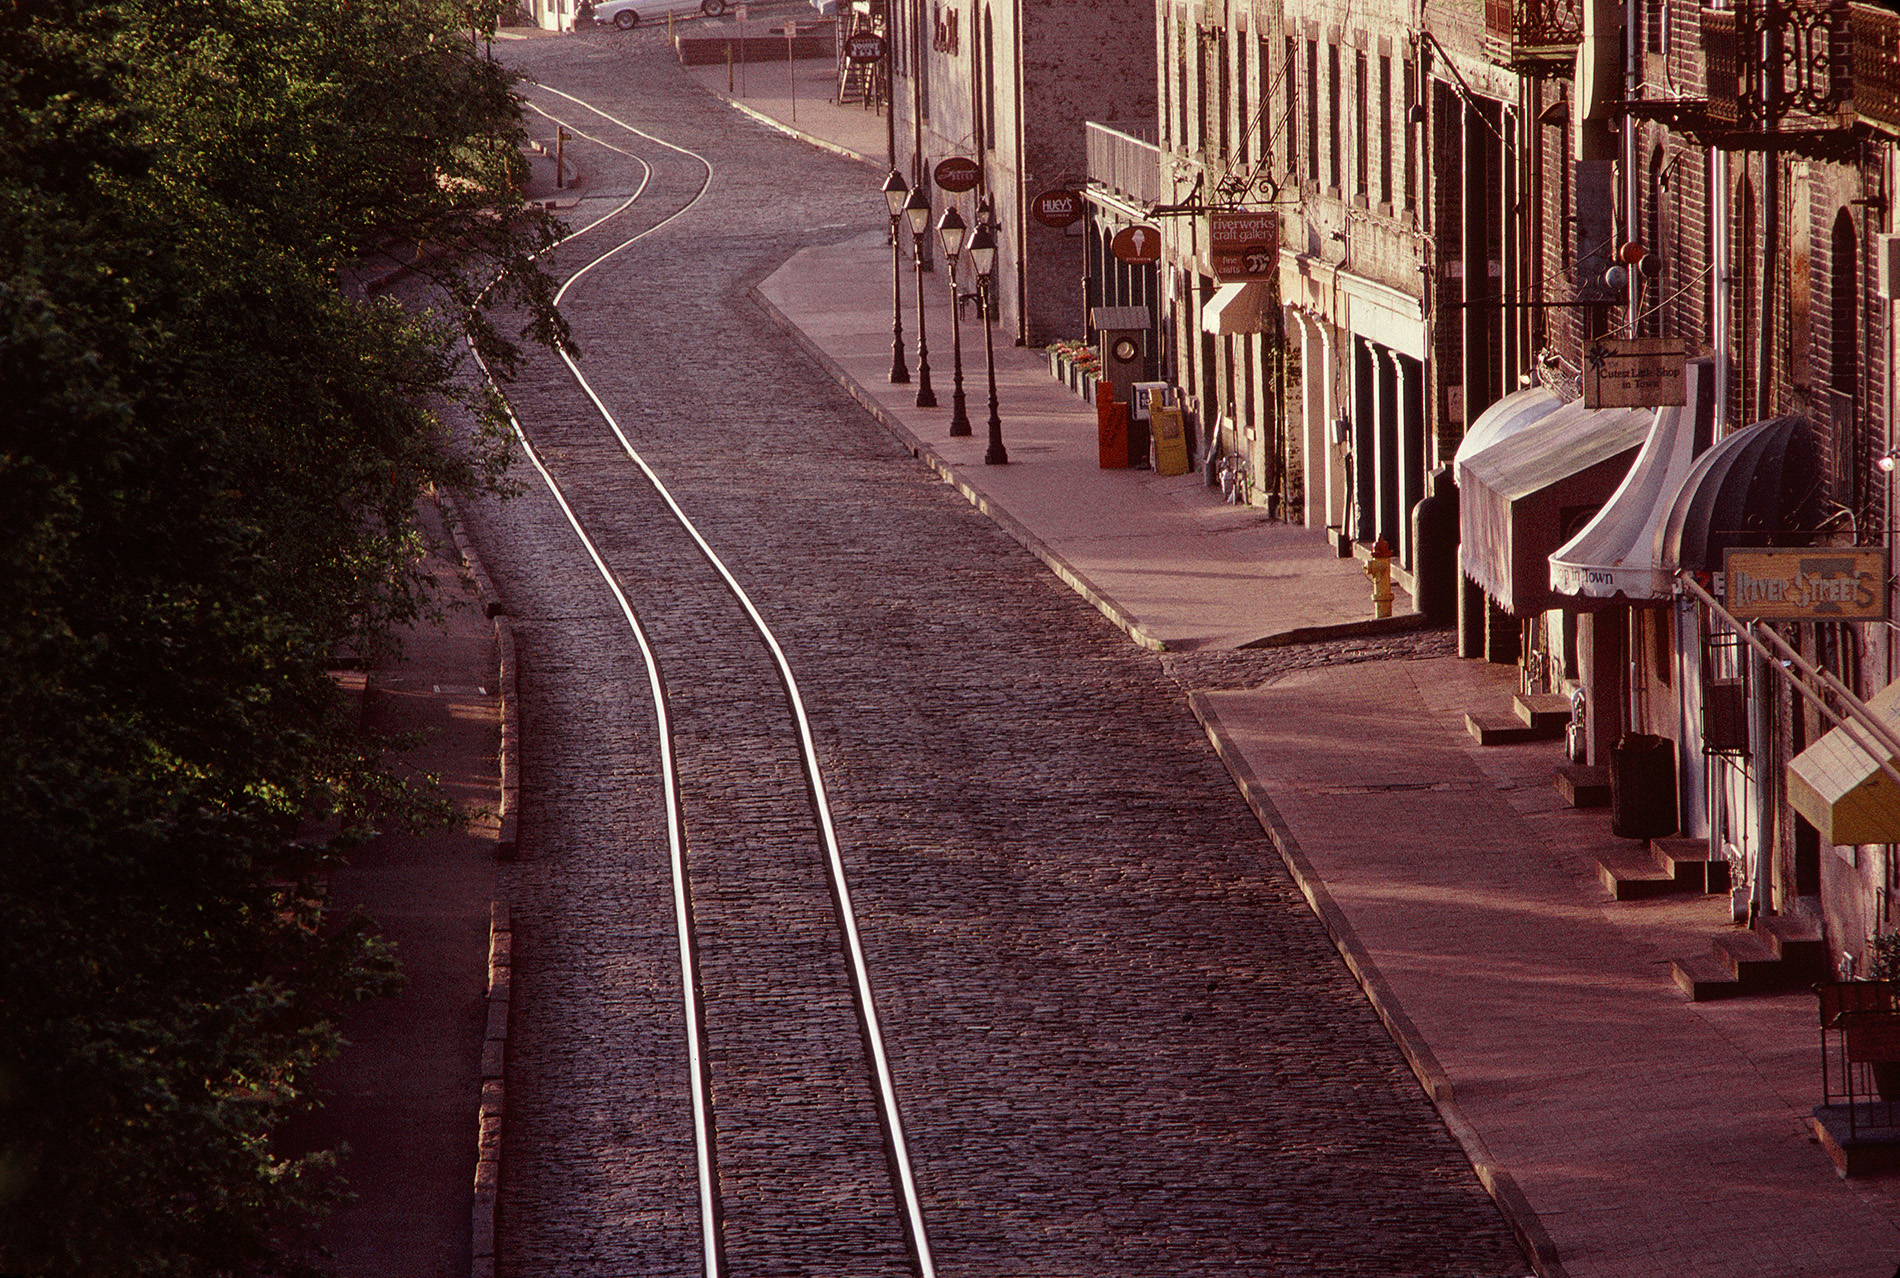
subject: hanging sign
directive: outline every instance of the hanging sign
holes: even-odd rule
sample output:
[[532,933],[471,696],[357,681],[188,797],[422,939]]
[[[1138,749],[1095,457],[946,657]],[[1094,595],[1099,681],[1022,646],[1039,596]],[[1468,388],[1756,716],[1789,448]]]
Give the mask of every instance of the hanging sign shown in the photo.
[[953,156],[941,161],[934,170],[935,184],[942,190],[954,193],[962,193],[975,189],[981,181],[982,170],[976,162],[967,158]]
[[1031,201],[1031,215],[1043,225],[1062,230],[1083,218],[1083,198],[1077,191],[1058,188],[1042,192]]
[[1621,338],[1604,336],[1591,340],[1584,349],[1583,396],[1585,409],[1605,407],[1654,407],[1686,404],[1684,365],[1691,352],[1686,350],[1682,338]]
[[1161,237],[1158,229],[1152,226],[1142,225],[1124,228],[1116,233],[1110,242],[1110,251],[1120,261],[1134,266],[1159,261],[1161,246]]
[[881,61],[885,57],[886,49],[884,40],[879,34],[866,32],[851,36],[846,45],[846,56],[848,61],[855,63],[873,63]]
[[1888,615],[1888,553],[1880,548],[1827,548],[1765,549],[1729,547],[1724,554],[1724,606],[1738,618],[1768,620],[1852,621],[1885,619]]
[[1273,279],[1278,269],[1279,215],[1274,211],[1251,212],[1236,210],[1217,210],[1209,213],[1207,226],[1211,273],[1218,283],[1260,282]]

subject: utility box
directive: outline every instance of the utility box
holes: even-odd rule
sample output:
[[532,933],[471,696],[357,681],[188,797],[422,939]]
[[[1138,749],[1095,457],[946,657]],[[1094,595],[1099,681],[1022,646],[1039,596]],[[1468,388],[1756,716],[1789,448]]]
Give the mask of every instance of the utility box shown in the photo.
[[1147,306],[1131,307],[1097,307],[1092,310],[1092,326],[1097,330],[1103,377],[1114,385],[1116,400],[1131,404],[1134,384],[1147,378],[1148,344],[1150,318]]

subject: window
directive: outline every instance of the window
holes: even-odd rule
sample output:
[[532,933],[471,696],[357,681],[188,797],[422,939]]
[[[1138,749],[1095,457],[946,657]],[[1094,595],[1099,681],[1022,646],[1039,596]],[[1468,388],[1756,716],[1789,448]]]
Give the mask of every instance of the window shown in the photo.
[[1320,178],[1319,115],[1319,65],[1318,42],[1310,38],[1307,42],[1307,71],[1306,82],[1308,91],[1306,109],[1308,178],[1317,184]]
[[1328,43],[1328,134],[1329,140],[1328,185],[1336,192],[1342,189],[1341,82],[1340,51],[1337,43]]
[[1408,58],[1403,65],[1403,99],[1405,118],[1397,132],[1401,148],[1401,163],[1403,191],[1403,207],[1406,212],[1416,212],[1417,190],[1416,172],[1412,142],[1414,125],[1411,120],[1412,105],[1418,100],[1417,72],[1413,62]]
[[1393,203],[1392,172],[1393,107],[1392,96],[1392,64],[1390,56],[1382,54],[1379,59],[1378,114],[1379,162],[1377,195],[1380,203],[1389,209]]
[[1355,114],[1356,118],[1355,181],[1354,194],[1362,198],[1368,197],[1370,189],[1369,166],[1370,139],[1372,135],[1370,116],[1370,93],[1367,55],[1362,49],[1355,52]]
[[1159,140],[1162,150],[1172,150],[1174,137],[1174,90],[1172,70],[1173,66],[1172,25],[1163,20],[1159,36],[1161,43],[1159,54],[1160,134]]
[[1298,174],[1299,148],[1296,141],[1298,134],[1297,105],[1297,70],[1298,64],[1297,41],[1291,36],[1284,40],[1284,62],[1282,67],[1284,110],[1281,132],[1284,138],[1285,170],[1290,177]]
[[983,12],[982,27],[982,47],[983,69],[982,92],[983,103],[982,118],[982,133],[984,143],[988,149],[995,149],[996,144],[995,101],[995,64],[993,27],[991,10],[986,6]]

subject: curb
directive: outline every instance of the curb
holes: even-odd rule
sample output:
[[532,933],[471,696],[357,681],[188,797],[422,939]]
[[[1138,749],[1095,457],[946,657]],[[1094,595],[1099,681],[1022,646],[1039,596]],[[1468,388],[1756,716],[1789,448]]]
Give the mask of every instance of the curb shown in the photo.
[[850,374],[783,313],[756,286],[750,290],[753,299],[773,322],[783,329],[861,405],[917,457],[1046,566],[1139,645],[1155,652],[1168,651],[1164,642],[1145,631],[1137,620],[1011,515],[962,479],[943,456],[913,433],[900,419],[885,408]]
[[501,1134],[505,1105],[505,1058],[511,1006],[512,931],[506,901],[492,901],[487,990],[487,1026],[482,1055],[482,1077],[478,1135],[478,1158],[474,1176],[471,1215],[471,1278],[495,1278],[497,1259],[497,1207],[501,1168]]
[[497,858],[503,861],[514,861],[518,848],[520,717],[517,677],[517,653],[510,617],[502,610],[494,585],[464,532],[463,512],[448,494],[438,494],[439,504],[446,504],[445,521],[463,564],[473,579],[493,622],[498,652],[498,693],[501,704],[500,767],[500,828],[497,845]]
[[778,119],[746,105],[713,89],[707,89],[712,95],[719,98],[736,111],[766,125],[774,130],[819,149],[874,168],[883,168],[884,164],[848,148],[804,132]]
[[1189,692],[1189,706],[1303,895],[1437,1110],[1541,1278],[1568,1278],[1553,1242],[1513,1176],[1495,1160],[1480,1136],[1464,1117],[1455,1100],[1452,1084],[1419,1031],[1404,1011],[1346,917],[1304,855],[1298,841],[1204,694]]

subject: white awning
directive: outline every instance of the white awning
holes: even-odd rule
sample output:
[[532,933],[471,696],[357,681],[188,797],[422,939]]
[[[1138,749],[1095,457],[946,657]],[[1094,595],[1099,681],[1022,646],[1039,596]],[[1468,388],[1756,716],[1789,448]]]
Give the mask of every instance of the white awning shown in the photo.
[[1563,406],[1564,401],[1544,387],[1532,387],[1507,394],[1488,407],[1466,430],[1453,459],[1454,477],[1469,457],[1527,427]]
[[1577,533],[1606,503],[1623,480],[1648,433],[1651,413],[1629,408],[1586,409],[1575,400],[1458,463],[1461,568],[1512,616],[1530,616],[1563,603],[1549,588],[1551,554]]
[[1676,498],[1697,457],[1709,447],[1713,428],[1714,374],[1711,360],[1690,361],[1685,374],[1686,405],[1657,407],[1649,435],[1623,483],[1596,517],[1575,537],[1549,557],[1550,588],[1558,593],[1592,599],[1663,600],[1674,594],[1673,573],[1663,562],[1663,529]]
[[1266,330],[1267,309],[1272,305],[1270,290],[1262,283],[1236,283],[1221,285],[1201,310],[1201,325],[1203,332],[1218,336],[1259,333]]

